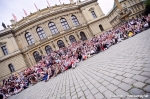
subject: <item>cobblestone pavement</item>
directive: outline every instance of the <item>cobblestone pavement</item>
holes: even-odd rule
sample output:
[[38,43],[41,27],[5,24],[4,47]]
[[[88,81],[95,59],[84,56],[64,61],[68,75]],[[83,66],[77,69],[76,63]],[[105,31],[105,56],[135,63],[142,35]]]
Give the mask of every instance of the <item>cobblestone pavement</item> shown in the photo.
[[108,99],[112,97],[109,96],[113,96],[118,95],[121,96],[112,99],[120,99],[122,94],[122,98],[129,99],[139,99],[137,98],[130,98],[126,96],[131,95],[142,95],[145,97],[142,99],[150,99],[150,29],[137,35],[122,42],[111,47],[107,50],[98,54],[87,60],[79,63],[77,68],[69,70],[63,73],[58,75],[57,77],[53,78],[47,82],[41,82],[25,90],[20,93],[9,98],[10,99]]

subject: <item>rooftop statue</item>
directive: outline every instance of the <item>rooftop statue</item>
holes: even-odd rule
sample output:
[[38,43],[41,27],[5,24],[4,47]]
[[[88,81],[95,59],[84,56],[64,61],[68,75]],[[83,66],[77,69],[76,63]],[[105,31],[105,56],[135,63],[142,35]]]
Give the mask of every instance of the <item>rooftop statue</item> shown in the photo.
[[2,22],[2,25],[4,29],[6,29],[6,25]]

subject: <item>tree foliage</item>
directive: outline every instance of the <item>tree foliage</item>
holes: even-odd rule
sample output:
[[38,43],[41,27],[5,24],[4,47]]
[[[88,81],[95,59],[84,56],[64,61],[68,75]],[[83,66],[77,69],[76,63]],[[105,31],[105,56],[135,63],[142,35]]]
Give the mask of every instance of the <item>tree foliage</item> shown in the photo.
[[145,13],[144,11],[145,15],[146,15],[150,14],[150,0],[144,0],[145,6],[146,4],[145,11]]

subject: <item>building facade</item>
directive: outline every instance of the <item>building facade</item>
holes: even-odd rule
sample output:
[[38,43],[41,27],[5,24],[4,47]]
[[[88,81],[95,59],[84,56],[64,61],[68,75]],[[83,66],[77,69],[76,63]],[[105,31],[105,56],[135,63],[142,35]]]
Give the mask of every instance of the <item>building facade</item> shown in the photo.
[[[119,20],[116,18],[117,12],[117,8],[115,4],[114,5],[113,9],[106,15],[104,14],[99,5],[97,1],[98,0],[86,0],[82,2],[79,1],[75,2],[72,0],[70,0],[70,4],[67,4],[57,5],[40,10],[34,13],[30,13],[30,15],[24,18],[18,22],[11,20],[12,24],[11,27],[13,28],[7,28],[3,30],[0,31],[0,81],[8,77],[13,74],[26,68],[34,65],[41,59],[40,55],[46,55],[50,53],[51,53],[51,51],[57,50],[62,47],[67,46],[73,42],[81,40],[86,40],[91,38],[95,35],[101,34],[111,29],[118,24],[119,24]],[[119,2],[123,5],[122,6],[126,5],[128,7],[132,10],[132,15],[131,13],[130,18],[139,16],[143,13],[144,9],[144,5],[142,1],[143,0],[122,0]]]

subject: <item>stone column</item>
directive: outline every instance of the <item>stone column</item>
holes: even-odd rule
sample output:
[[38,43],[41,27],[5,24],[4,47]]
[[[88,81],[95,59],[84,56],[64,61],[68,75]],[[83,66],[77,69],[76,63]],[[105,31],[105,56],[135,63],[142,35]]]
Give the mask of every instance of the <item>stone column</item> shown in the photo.
[[62,40],[67,48],[68,44],[69,46],[67,39],[65,35]]
[[67,15],[66,19],[70,28],[74,27],[74,26],[71,19],[70,20],[71,16]]
[[48,37],[52,35],[48,26],[48,25],[47,21],[46,23],[42,24],[43,30],[45,33],[47,37]]
[[30,32],[32,37],[33,37],[34,41],[34,43],[38,42],[40,39],[36,31],[36,28],[34,27],[35,28],[31,28]]
[[83,24],[84,22],[79,12],[78,14],[77,12],[76,16],[80,24]]
[[55,49],[58,50],[59,50],[59,48],[57,44],[57,41],[53,41],[54,45],[55,45]]
[[45,46],[43,46],[40,48],[44,56],[47,55],[45,48]]
[[62,32],[63,30],[63,28],[60,21],[60,18],[55,19],[55,22],[54,22],[59,32]]
[[69,36],[71,35],[66,35],[68,36],[64,36],[67,46],[71,44],[71,41],[70,43]]
[[54,41],[51,41],[51,46],[53,51],[57,50],[56,49],[56,44],[55,46]]
[[78,40],[79,42],[79,39],[76,32],[75,31],[74,36],[77,42]]
[[34,63],[35,59],[34,61],[32,57],[34,56],[32,55],[31,57],[31,53],[27,53],[28,57],[29,62],[30,60],[30,64],[31,66],[35,65]]
[[21,40],[23,44],[23,46],[25,49],[28,45],[28,43],[25,36],[25,32],[21,34]]

